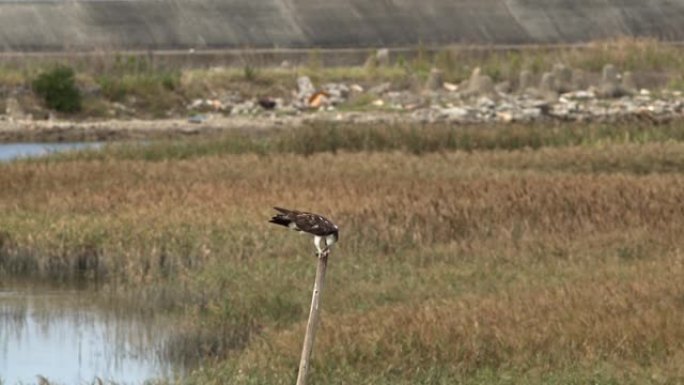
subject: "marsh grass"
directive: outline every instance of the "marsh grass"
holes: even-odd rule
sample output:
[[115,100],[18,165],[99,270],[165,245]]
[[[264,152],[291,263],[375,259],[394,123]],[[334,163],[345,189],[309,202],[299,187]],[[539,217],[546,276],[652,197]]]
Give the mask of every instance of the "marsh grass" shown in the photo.
[[[610,144],[632,144],[678,142],[684,141],[684,122],[676,120],[658,125],[645,122],[625,122],[618,124],[584,123],[553,123],[481,125],[467,126],[442,123],[430,124],[380,123],[369,124],[331,123],[310,123],[298,128],[262,133],[235,132],[212,137],[181,141],[168,140],[156,141],[143,144],[128,143],[107,145],[103,150],[87,150],[58,154],[45,158],[28,161],[40,163],[64,160],[113,160],[117,159],[154,161],[194,159],[209,156],[248,154],[266,155],[273,154],[297,154],[306,156],[321,153],[354,152],[383,152],[402,151],[413,154],[459,151],[531,150],[562,147],[599,147]],[[661,168],[678,167],[679,156],[672,154],[672,159],[660,159]],[[643,167],[643,173],[649,173],[654,164],[634,159],[632,168]],[[609,168],[612,164],[598,162],[597,169]]]
[[443,124],[375,124],[371,125],[357,124],[309,124],[297,130],[286,131],[274,139],[271,147],[277,152],[291,152],[306,155],[322,152],[353,151],[391,151],[400,150],[416,154],[444,151],[511,150],[527,148],[534,149],[549,147],[589,145],[597,145],[603,142],[636,143],[684,139],[684,124],[675,121],[657,126],[648,123],[602,124],[551,124],[547,123],[479,126],[466,126]]
[[8,87],[18,87],[26,84],[26,78],[24,74],[20,70],[12,68],[6,68],[0,67],[0,84],[4,85]]
[[126,73],[100,76],[97,81],[106,100],[113,102],[127,102],[136,108],[155,117],[163,117],[165,112],[179,107],[182,103],[183,98],[176,93],[180,83],[180,73],[158,71],[153,73]]
[[294,381],[315,264],[311,239],[269,226],[270,206],[281,205],[324,213],[341,225],[341,238],[330,262],[323,312],[312,368],[313,383],[423,384],[448,383],[484,384],[677,383],[684,379],[684,304],[683,297],[684,163],[681,125],[675,123],[648,128],[637,126],[512,126],[509,133],[498,127],[312,127],[261,137],[247,136],[107,148],[103,153],[82,153],[0,165],[0,274],[39,278],[99,280],[105,293],[144,309],[175,313],[175,343],[168,353],[203,366],[183,381],[192,384],[285,384]]

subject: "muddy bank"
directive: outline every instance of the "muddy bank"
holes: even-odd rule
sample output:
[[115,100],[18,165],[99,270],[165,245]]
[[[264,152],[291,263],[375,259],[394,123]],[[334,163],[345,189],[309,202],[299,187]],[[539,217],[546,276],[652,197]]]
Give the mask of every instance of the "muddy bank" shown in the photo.
[[197,122],[192,119],[121,120],[78,121],[60,120],[0,120],[0,143],[28,142],[32,141],[43,142],[97,142],[135,140],[169,139],[201,136],[208,137],[232,132],[261,134],[275,130],[299,127],[308,124],[332,122],[341,122],[365,124],[402,122],[411,116],[402,113],[380,112],[350,112],[323,111],[319,112],[292,116],[280,116],[270,113],[257,116],[225,116],[218,114],[207,114],[202,116],[202,122]]
[[74,121],[33,121],[29,120],[11,121],[0,121],[0,143],[37,142],[97,142],[138,140],[177,139],[187,137],[212,137],[234,132],[260,135],[277,130],[294,128],[315,124],[337,123],[366,125],[379,124],[414,124],[418,127],[431,124],[444,124],[478,126],[504,125],[514,123],[534,123],[539,122],[553,124],[568,122],[591,123],[610,123],[639,122],[643,124],[658,124],[684,118],[684,102],[665,104],[658,102],[653,107],[643,104],[635,104],[626,100],[617,101],[613,106],[586,104],[580,99],[570,99],[554,104],[531,100],[526,101],[524,105],[513,106],[509,103],[497,104],[486,98],[480,98],[473,106],[463,107],[450,105],[442,107],[435,105],[410,111],[393,111],[349,112],[327,111],[294,116],[263,115],[259,116],[225,116],[218,114],[206,114],[202,122],[194,123],[187,119]]
[[[256,118],[243,118],[239,117],[227,118],[216,116],[200,124],[189,123],[187,119],[130,120],[74,121],[64,120],[41,121],[29,120],[10,120],[0,121],[0,142],[4,143],[37,141],[42,142],[73,142],[137,140],[175,138],[190,136],[219,134],[230,131],[252,131],[257,132],[281,126],[286,124],[279,120]],[[295,126],[297,121],[288,123]]]

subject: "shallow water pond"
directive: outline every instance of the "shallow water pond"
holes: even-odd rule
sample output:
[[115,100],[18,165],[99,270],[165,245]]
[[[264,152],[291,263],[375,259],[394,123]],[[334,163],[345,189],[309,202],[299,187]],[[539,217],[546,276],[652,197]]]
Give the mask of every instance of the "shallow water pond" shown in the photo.
[[41,143],[33,142],[31,143],[0,143],[0,161],[8,161],[19,158],[44,156],[52,153],[59,152],[92,148],[100,148],[103,144],[99,142],[76,142],[54,143]]
[[94,383],[96,378],[121,384],[140,384],[148,380],[158,378],[172,378],[179,373],[172,364],[164,359],[163,350],[170,335],[163,322],[143,316],[110,309],[97,303],[102,301],[89,290],[56,288],[32,288],[25,285],[0,284],[0,383],[11,385],[22,383],[36,383],[40,374],[56,384],[73,384]]

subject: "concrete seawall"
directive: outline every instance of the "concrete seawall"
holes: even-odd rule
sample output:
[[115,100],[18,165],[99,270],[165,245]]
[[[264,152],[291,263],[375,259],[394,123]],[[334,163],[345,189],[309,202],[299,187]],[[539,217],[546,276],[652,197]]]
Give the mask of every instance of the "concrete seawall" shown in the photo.
[[10,0],[0,0],[0,51],[30,51],[215,48],[326,48],[387,46],[391,47],[413,45],[421,42],[427,44],[528,44],[573,43],[624,36],[635,37],[651,37],[671,41],[684,41],[684,2],[663,0],[347,0],[330,1],[308,0]]

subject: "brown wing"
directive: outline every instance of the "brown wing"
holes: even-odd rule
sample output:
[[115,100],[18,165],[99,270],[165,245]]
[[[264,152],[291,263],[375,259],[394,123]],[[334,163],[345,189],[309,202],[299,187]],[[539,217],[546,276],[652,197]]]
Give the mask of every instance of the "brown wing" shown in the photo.
[[333,223],[323,216],[316,214],[304,212],[297,212],[294,216],[294,222],[300,230],[319,236],[326,236],[338,231],[338,228]]

